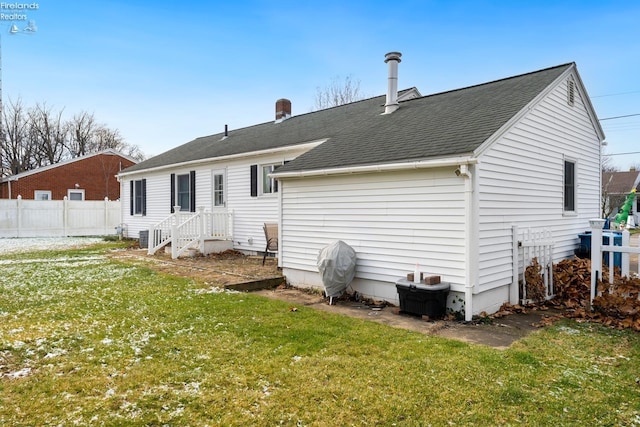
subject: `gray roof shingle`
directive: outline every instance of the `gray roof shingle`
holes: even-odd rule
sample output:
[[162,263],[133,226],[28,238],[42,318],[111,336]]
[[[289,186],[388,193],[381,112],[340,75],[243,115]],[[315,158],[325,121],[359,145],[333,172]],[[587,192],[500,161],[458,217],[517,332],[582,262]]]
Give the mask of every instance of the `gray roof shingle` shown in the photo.
[[470,154],[557,78],[575,64],[569,63],[539,71],[465,88],[417,98],[402,102],[400,108],[391,114],[383,115],[385,98],[381,96],[336,107],[291,117],[279,123],[270,122],[231,131],[226,139],[219,134],[199,138],[124,170],[129,172],[203,159],[246,153],[280,147],[284,147],[327,138],[327,141],[279,168],[277,172],[305,171],[309,170],[406,161]]

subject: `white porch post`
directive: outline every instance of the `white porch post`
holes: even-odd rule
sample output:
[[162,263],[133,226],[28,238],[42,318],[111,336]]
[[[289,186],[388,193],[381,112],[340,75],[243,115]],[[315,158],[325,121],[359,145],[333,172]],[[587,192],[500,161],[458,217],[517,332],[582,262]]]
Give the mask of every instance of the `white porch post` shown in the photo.
[[203,205],[198,208],[198,223],[199,231],[198,229],[199,239],[199,250],[201,254],[205,255],[205,220],[204,211],[205,209]]
[[590,306],[593,310],[593,301],[596,295],[597,278],[602,278],[602,253],[601,249],[602,241],[602,230],[605,223],[605,219],[595,219],[589,220],[591,231],[591,285]]
[[514,225],[512,227],[512,255],[513,259],[512,274],[512,282],[509,293],[509,300],[510,304],[514,305],[518,303],[519,293],[518,285],[519,283],[519,267],[518,244],[518,227]]
[[[621,277],[630,277],[630,257],[629,252],[621,252]],[[622,233],[622,247],[626,247],[630,246],[630,232],[625,228]],[[612,241],[611,244],[615,244]]]
[[173,220],[171,226],[171,247],[172,259],[178,258],[178,243],[179,239],[178,232],[178,227],[180,220],[180,214],[181,206],[175,204],[174,210]]
[[155,238],[156,234],[155,229],[156,231],[155,225],[153,225],[146,231],[148,231],[147,242],[147,255],[154,255],[155,251],[154,252],[154,248],[158,243]]

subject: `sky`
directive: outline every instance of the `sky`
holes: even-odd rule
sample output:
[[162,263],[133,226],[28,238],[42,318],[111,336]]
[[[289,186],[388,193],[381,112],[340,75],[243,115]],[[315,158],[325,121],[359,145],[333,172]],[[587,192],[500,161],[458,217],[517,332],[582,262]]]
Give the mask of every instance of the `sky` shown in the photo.
[[[231,130],[274,120],[276,99],[291,99],[293,115],[311,112],[318,90],[349,77],[360,84],[360,92],[368,97],[386,94],[387,77],[384,53],[401,51],[398,88],[416,87],[424,95],[465,87],[574,61],[607,137],[604,153],[610,156],[612,165],[623,171],[640,163],[640,1],[563,1],[454,1],[371,0],[279,1],[135,1],[86,1],[46,0],[32,2],[0,2],[1,80],[3,103],[19,100],[28,107],[43,103],[69,118],[81,112],[93,113],[97,121],[119,131],[127,143],[137,145],[148,158],[202,136],[223,132],[226,124]],[[14,35],[8,31],[14,23],[21,30]]]

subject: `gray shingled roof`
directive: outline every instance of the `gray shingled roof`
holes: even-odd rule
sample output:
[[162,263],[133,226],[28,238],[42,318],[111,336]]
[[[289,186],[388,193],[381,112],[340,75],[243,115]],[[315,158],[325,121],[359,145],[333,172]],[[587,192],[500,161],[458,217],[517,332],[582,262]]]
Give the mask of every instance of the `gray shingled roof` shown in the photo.
[[328,109],[291,117],[279,123],[270,122],[231,131],[226,139],[219,134],[199,138],[126,169],[125,173],[196,160],[251,152],[294,145],[327,138],[327,141],[279,168],[278,172],[287,172],[417,160],[470,154],[557,78],[574,64],[570,63],[531,73],[470,87],[409,100],[401,103],[400,109],[383,116],[385,97],[381,96]]
[[634,188],[640,191],[639,177],[640,171],[633,170],[618,172],[620,171],[606,172],[602,172],[603,191],[610,194],[627,194]]

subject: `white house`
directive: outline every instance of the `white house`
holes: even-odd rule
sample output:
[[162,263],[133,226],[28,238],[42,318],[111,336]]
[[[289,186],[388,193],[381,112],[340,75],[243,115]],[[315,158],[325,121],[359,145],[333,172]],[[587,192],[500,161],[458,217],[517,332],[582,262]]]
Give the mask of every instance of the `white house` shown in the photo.
[[415,88],[397,93],[397,71],[400,53],[386,55],[389,72],[387,95],[292,117],[289,101],[278,100],[275,121],[200,138],[120,172],[123,200],[130,200],[130,209],[123,212],[123,221],[134,234],[148,229],[171,214],[172,205],[193,213],[198,206],[232,212],[232,246],[247,253],[264,251],[262,228],[264,222],[279,222],[279,262],[289,283],[295,286],[323,286],[316,265],[318,252],[329,243],[341,239],[356,250],[358,262],[352,288],[363,295],[398,303],[395,282],[420,263],[422,271],[437,275],[451,284],[451,298],[463,301],[467,319],[481,311],[494,312],[505,302],[517,300],[514,270],[523,268],[514,249],[513,226],[550,230],[554,243],[554,260],[572,256],[580,233],[588,227],[588,219],[599,216],[601,144],[604,136],[574,62],[488,83],[423,97]]

